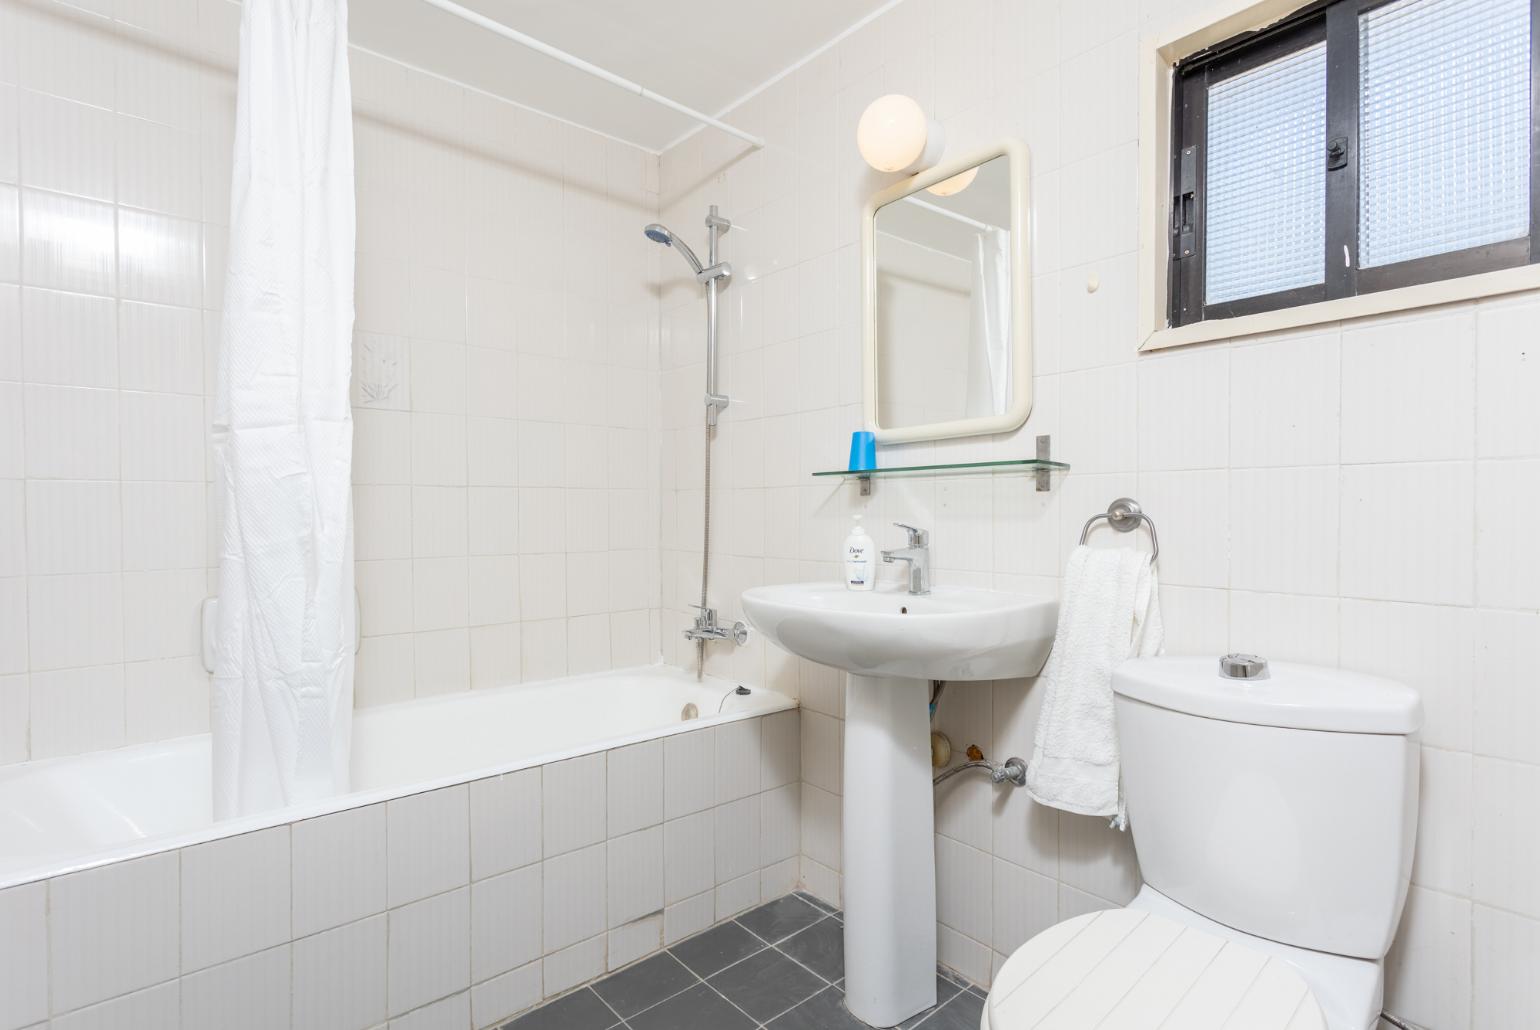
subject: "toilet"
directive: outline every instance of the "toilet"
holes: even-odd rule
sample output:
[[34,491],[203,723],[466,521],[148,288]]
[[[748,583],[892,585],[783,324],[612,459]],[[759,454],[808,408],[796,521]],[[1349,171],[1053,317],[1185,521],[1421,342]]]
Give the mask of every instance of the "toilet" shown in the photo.
[[1409,884],[1416,826],[1421,708],[1417,693],[1399,682],[1335,669],[1186,657],[1131,660],[1114,672],[1115,708],[1127,810],[1144,886],[1127,907],[1078,916],[1048,928],[1015,951],[995,975],[980,1030],[1370,1030],[1382,1009],[1383,961],[1399,921]]

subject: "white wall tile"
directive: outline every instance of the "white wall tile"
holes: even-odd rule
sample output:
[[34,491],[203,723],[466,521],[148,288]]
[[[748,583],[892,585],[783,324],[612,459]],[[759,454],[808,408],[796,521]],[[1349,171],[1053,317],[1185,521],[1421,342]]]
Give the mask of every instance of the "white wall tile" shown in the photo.
[[994,951],[1009,955],[1032,937],[1058,922],[1057,880],[995,858],[992,875],[992,901],[993,919],[990,943]]
[[26,527],[17,539],[25,541],[27,571],[34,575],[115,572],[121,569],[123,525],[119,483],[107,481],[94,482],[33,480],[26,484]]
[[169,981],[160,985],[126,995],[61,1016],[55,1017],[47,1026],[61,1030],[162,1030],[166,1027],[180,1025],[180,981]]
[[1533,609],[1540,606],[1540,546],[1521,523],[1523,505],[1540,490],[1540,461],[1527,460],[1514,462],[1480,462],[1476,474],[1476,570],[1476,602],[1484,607]]
[[663,817],[663,740],[655,740],[608,751],[606,755],[607,769],[607,835],[612,838],[660,823]]
[[761,844],[760,797],[756,795],[719,806],[714,809],[715,823],[716,880],[719,885],[758,869],[760,862]]
[[297,938],[384,911],[387,907],[386,888],[387,865],[386,858],[387,824],[386,805],[376,804],[298,822],[291,825],[293,912],[293,933]]
[[1531,729],[1540,723],[1540,696],[1528,688],[1526,671],[1540,661],[1540,617],[1533,613],[1478,611],[1476,615],[1476,667],[1474,679],[1474,747],[1478,753],[1540,765],[1540,740]]
[[1477,904],[1472,934],[1472,981],[1473,1009],[1471,1025],[1486,1030],[1521,1030],[1533,1023],[1533,1014],[1540,1009],[1540,988],[1533,973],[1540,960],[1540,922]]
[[297,940],[292,944],[293,972],[292,1027],[296,1030],[367,1030],[385,1022],[386,1012],[387,917],[381,914]]
[[392,800],[387,803],[388,901],[392,908],[467,884],[470,878],[470,841],[468,789],[464,784]]
[[939,834],[936,838],[937,918],[942,924],[977,941],[989,941],[992,933],[992,860],[988,854]]
[[388,1010],[393,1017],[470,986],[470,888],[463,888],[395,909],[389,913],[387,982]]
[[1236,347],[1230,355],[1230,464],[1236,468],[1319,465],[1338,461],[1340,454],[1340,391],[1341,377],[1340,332],[1333,326],[1263,338],[1262,342]]
[[123,668],[114,664],[48,672],[35,672],[31,675],[29,703],[31,730],[31,755],[35,760],[122,746],[126,732]]
[[49,883],[49,926],[48,945],[52,1012],[65,1012],[167,980],[179,974],[180,930],[179,856],[174,851],[56,878]]
[[291,858],[289,826],[281,826],[189,847],[181,851],[181,949],[183,974],[201,969],[286,942],[291,938]]
[[48,896],[46,883],[36,883],[0,891],[0,1027],[11,1030],[46,1020],[49,1013],[48,980]]
[[708,729],[670,735],[664,739],[664,817],[671,820],[707,808],[713,803],[715,787],[712,780],[715,759],[714,730]]
[[473,782],[469,786],[470,824],[470,859],[472,880],[477,880],[536,862],[541,858],[541,768],[533,768]]
[[498,1025],[500,1021],[523,1011],[538,1003],[542,998],[541,963],[537,961],[474,986],[471,992],[472,1023],[478,1027]]
[[542,961],[542,977],[545,996],[549,998],[567,991],[580,984],[598,977],[605,971],[605,958],[606,938],[601,934],[575,945],[547,955]]
[[1475,815],[1473,896],[1476,901],[1540,919],[1540,883],[1533,874],[1533,857],[1540,849],[1540,830],[1531,819],[1516,818],[1540,791],[1540,767],[1479,757],[1475,759],[1474,811]]
[[469,1023],[471,1007],[471,995],[469,991],[463,991],[391,1020],[389,1030],[457,1030]]
[[1475,446],[1475,320],[1469,308],[1455,308],[1443,312],[1367,322],[1345,327],[1342,336],[1342,462],[1347,463],[1390,461],[1427,461],[1473,457]]
[[471,895],[471,979],[476,983],[503,974],[540,958],[542,953],[541,938],[543,922],[541,868],[533,865],[474,883]]
[[606,757],[603,752],[544,766],[542,772],[542,800],[543,846],[545,856],[550,857],[603,841],[606,835],[607,788],[606,779]]
[[1211,349],[1142,361],[1138,367],[1138,430],[1139,468],[1149,470],[1224,468],[1229,457],[1229,352]]
[[634,833],[610,839],[607,845],[607,924],[611,930],[651,913],[662,911],[664,903],[664,831],[662,826],[654,826]]
[[664,823],[664,858],[665,900],[670,906],[713,888],[715,881],[715,824],[713,812],[706,810]]
[[713,777],[716,787],[716,803],[721,804],[758,793],[762,755],[760,723],[758,719],[747,719],[722,725],[715,730],[715,771]]
[[606,847],[600,844],[546,859],[543,868],[543,951],[548,955],[603,932],[606,918]]
[[1386,960],[1386,1011],[1423,1025],[1462,1030],[1471,1026],[1471,980],[1466,974],[1471,962],[1472,905],[1468,900],[1414,887],[1409,892],[1396,943]]
[[190,974],[181,980],[181,1022],[183,1026],[216,1026],[240,1030],[283,1030],[291,1026],[291,956],[288,944]]
[[1232,506],[1230,539],[1231,555],[1230,584],[1232,589],[1325,595],[1336,593],[1338,581],[1338,470],[1333,467],[1235,471],[1230,476],[1231,496],[1245,498],[1245,506]]
[[[1470,498],[1474,492],[1474,468],[1468,463],[1351,466],[1342,470],[1341,591],[1347,596],[1423,602],[1433,604],[1472,604],[1475,591],[1475,570],[1468,547],[1475,534],[1474,513]],[[1382,518],[1388,504],[1403,503],[1412,498],[1405,518],[1389,524]]]
[[1477,306],[1475,320],[1476,346],[1476,445],[1479,458],[1527,457],[1540,453],[1540,414],[1529,401],[1540,386],[1540,367],[1529,352],[1529,341],[1539,311],[1533,295],[1521,295]]

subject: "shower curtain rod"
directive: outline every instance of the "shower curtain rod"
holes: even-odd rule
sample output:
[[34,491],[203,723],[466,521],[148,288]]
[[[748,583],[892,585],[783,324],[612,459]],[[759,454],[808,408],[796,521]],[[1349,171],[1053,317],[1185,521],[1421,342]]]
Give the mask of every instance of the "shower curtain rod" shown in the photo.
[[422,0],[431,6],[589,75],[602,80],[746,142],[756,149],[764,148],[765,140],[761,138],[650,90],[634,82],[449,0]]

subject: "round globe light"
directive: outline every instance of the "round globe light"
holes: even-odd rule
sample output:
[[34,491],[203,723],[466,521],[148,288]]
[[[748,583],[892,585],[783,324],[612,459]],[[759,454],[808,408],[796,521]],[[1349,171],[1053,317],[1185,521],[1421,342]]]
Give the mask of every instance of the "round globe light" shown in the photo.
[[911,170],[925,154],[930,133],[930,123],[922,107],[910,97],[899,94],[887,94],[869,103],[859,121],[856,134],[858,148],[864,160],[877,171],[889,173]]
[[978,173],[978,167],[973,167],[939,182],[927,188],[928,192],[938,196],[949,196],[962,191],[972,184]]

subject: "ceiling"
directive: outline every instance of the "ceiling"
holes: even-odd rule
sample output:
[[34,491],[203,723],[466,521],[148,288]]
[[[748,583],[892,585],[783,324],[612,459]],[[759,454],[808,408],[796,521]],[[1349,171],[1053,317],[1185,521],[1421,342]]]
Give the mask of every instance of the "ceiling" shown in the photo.
[[[714,114],[884,5],[885,0],[788,0],[721,3],[704,0],[456,0],[464,6],[705,113]],[[372,0],[352,6],[349,37],[353,43],[494,94],[655,150],[663,149],[695,125],[690,119],[570,68],[416,0]]]

